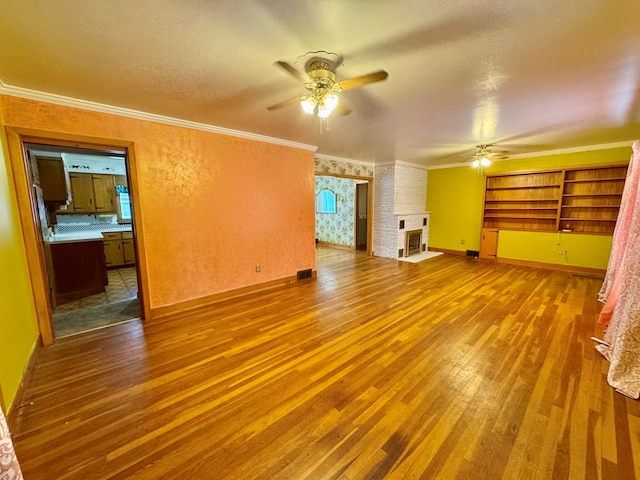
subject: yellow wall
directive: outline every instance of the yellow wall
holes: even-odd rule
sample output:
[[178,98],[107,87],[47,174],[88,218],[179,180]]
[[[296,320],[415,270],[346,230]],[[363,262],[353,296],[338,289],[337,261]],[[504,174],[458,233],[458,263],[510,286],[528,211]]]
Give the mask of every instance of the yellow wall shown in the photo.
[[[560,264],[602,269],[606,269],[612,244],[612,236],[606,235],[592,235],[560,233],[514,231],[504,230],[499,232],[498,258],[513,259],[536,262]],[[562,255],[561,251],[566,251],[566,255]]]
[[479,250],[479,244],[484,182],[484,178],[470,167],[431,170],[428,172],[427,187],[427,211],[431,212],[430,218],[429,241],[429,247],[434,247],[452,250]]
[[[452,250],[479,250],[480,239],[484,178],[469,166],[446,169],[429,170],[427,190],[427,210],[431,212],[431,225],[429,239],[430,247]],[[501,258],[606,269],[611,246],[611,236],[601,235],[560,234],[555,233],[502,231],[499,234],[498,257]],[[487,168],[486,173],[495,173],[555,168],[628,161],[632,152],[630,147],[565,154],[541,156],[527,159],[499,161]],[[556,253],[563,250],[567,252],[566,257]]]
[[30,355],[38,339],[38,332],[29,276],[27,269],[15,199],[9,169],[4,129],[0,116],[0,141],[2,145],[0,152],[0,162],[3,166],[0,170],[0,385],[3,396],[3,402],[7,409],[11,406]]

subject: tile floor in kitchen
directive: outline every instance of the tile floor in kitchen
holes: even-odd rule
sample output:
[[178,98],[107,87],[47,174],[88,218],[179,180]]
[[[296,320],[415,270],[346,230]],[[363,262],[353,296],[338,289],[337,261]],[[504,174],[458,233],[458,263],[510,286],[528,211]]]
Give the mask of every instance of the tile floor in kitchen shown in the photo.
[[55,312],[66,312],[96,306],[110,304],[137,298],[138,292],[136,269],[135,267],[123,267],[108,270],[108,284],[104,292],[81,298],[81,299],[61,304],[56,307]]

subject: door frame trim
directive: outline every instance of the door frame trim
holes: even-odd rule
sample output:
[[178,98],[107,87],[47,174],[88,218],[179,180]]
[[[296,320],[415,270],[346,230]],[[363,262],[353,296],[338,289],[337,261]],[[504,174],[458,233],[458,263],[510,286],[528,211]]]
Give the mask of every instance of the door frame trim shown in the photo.
[[129,186],[131,190],[133,217],[132,226],[134,232],[139,294],[143,319],[150,319],[148,274],[147,276],[144,235],[139,204],[139,186],[133,142],[66,134],[59,132],[47,131],[5,126],[9,157],[8,162],[17,204],[23,243],[25,250],[27,267],[30,278],[36,316],[42,344],[49,345],[55,342],[52,321],[52,312],[42,236],[37,230],[37,207],[33,192],[31,174],[24,143],[42,143],[52,145],[109,150],[114,148],[125,151]]

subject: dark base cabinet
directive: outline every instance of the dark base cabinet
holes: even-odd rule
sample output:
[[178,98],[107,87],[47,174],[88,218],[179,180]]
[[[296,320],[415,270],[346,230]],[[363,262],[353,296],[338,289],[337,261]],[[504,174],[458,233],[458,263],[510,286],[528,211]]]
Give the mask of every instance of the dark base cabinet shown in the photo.
[[81,241],[54,243],[47,244],[48,248],[49,273],[52,292],[52,299],[56,305],[105,291],[105,287],[108,282],[107,272],[105,262],[103,240]]

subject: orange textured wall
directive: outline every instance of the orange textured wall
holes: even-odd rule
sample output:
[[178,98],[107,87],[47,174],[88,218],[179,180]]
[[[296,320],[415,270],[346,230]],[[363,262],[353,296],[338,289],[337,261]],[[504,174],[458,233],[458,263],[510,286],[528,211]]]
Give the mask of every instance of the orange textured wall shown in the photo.
[[[0,99],[5,126],[41,130],[57,133],[132,142],[135,155],[139,195],[136,200],[141,208],[147,269],[150,307],[156,308],[294,275],[299,270],[315,267],[314,218],[314,158],[312,151],[185,128],[12,97],[5,96]],[[261,264],[261,273],[255,273],[255,264]]]

